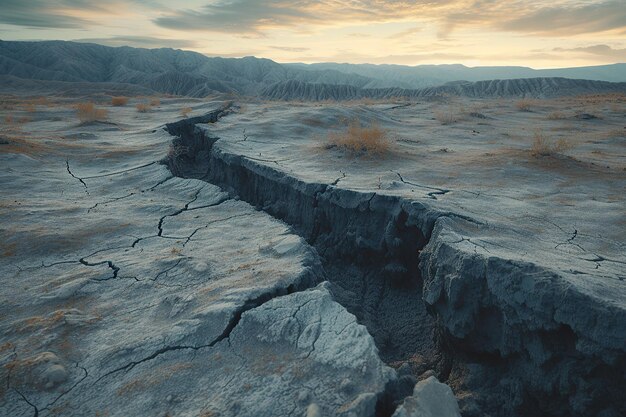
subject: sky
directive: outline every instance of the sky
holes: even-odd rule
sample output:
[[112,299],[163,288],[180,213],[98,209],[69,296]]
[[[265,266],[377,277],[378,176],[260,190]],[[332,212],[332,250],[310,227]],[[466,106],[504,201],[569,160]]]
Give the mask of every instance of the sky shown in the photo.
[[0,0],[0,40],[69,40],[117,46],[125,45],[150,48],[165,47],[192,50],[211,56],[237,57],[252,56],[269,58],[279,62],[337,62],[410,65],[459,63],[471,66],[494,65],[519,65],[541,68],[568,67],[626,62],[626,0],[433,0],[415,1],[393,0],[192,0],[186,1],[156,0]]

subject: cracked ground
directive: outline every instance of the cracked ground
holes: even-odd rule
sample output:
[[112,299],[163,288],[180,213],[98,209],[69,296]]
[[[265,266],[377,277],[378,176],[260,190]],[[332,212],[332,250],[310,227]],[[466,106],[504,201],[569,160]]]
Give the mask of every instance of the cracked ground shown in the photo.
[[[176,110],[165,107],[151,114],[137,116],[128,111],[110,116],[119,123],[77,125],[70,110],[61,108],[41,109],[33,122],[20,128],[21,141],[9,151],[0,150],[2,194],[2,298],[0,302],[0,416],[171,415],[302,415],[310,407],[332,415],[374,408],[376,396],[395,373],[380,360],[371,336],[331,295],[324,284],[322,269],[316,252],[285,225],[244,202],[232,199],[217,187],[199,180],[175,178],[159,160],[166,156],[171,138],[160,126],[162,120],[177,120]],[[197,112],[209,112],[221,104],[195,104]]]
[[[547,102],[530,112],[520,112],[499,101],[475,103],[485,115],[444,125],[431,116],[437,110],[455,111],[456,103],[358,104],[247,103],[215,124],[181,124],[178,150],[163,125],[180,119],[181,99],[169,99],[148,114],[111,107],[108,121],[79,125],[68,104],[36,109],[27,122],[3,128],[0,146],[2,295],[0,312],[0,416],[153,415],[161,416],[266,415],[375,415],[379,401],[392,391],[390,382],[428,375],[432,364],[420,355],[440,356],[432,336],[434,320],[449,348],[440,377],[453,386],[465,415],[541,415],[534,404],[562,383],[562,415],[591,403],[588,415],[625,408],[615,394],[624,384],[617,370],[592,385],[586,382],[619,367],[624,357],[624,156],[619,147],[623,140],[619,108],[596,108],[607,118],[581,122],[573,115],[554,121],[545,115],[561,102]],[[320,140],[342,117],[372,119],[397,135],[391,155],[379,159],[354,157],[320,145]],[[566,155],[531,156],[528,131],[536,125],[559,136],[580,135],[578,147]],[[159,161],[185,151],[186,147],[195,151],[181,159],[190,173],[206,180],[223,173],[223,190],[202,180],[177,178]],[[368,247],[384,252],[377,269],[351,269],[337,252],[374,259]],[[407,270],[416,276],[411,293],[384,280]],[[225,103],[194,101],[193,115],[213,113]],[[317,222],[310,247],[298,223]],[[419,246],[412,244],[418,229],[425,237]],[[403,215],[396,218],[387,211],[393,205]]]

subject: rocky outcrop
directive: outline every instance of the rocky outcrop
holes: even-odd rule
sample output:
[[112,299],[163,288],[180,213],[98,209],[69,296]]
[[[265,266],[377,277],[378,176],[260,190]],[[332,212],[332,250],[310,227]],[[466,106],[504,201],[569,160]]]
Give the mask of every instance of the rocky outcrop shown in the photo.
[[[523,415],[618,415],[626,410],[626,402],[618,395],[626,386],[621,370],[626,363],[626,334],[624,327],[626,312],[623,307],[585,294],[584,289],[573,285],[553,271],[535,264],[509,260],[470,251],[463,247],[459,231],[464,227],[453,219],[439,218],[436,223],[430,242],[420,254],[420,267],[424,281],[424,300],[439,319],[450,339],[454,361],[466,363],[454,369],[449,379],[466,378],[468,386],[484,384],[485,398],[479,399],[477,405],[467,405],[478,415],[484,412],[495,415],[519,413]],[[498,401],[504,395],[509,396],[506,402]]]
[[452,391],[449,386],[441,383],[433,376],[417,383],[411,396],[406,398],[402,404],[393,415],[393,417],[459,417],[461,416],[457,402]]

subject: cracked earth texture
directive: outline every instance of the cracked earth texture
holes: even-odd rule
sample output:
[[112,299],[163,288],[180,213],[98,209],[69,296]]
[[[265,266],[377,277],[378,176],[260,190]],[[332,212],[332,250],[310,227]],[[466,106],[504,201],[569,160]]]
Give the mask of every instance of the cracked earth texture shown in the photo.
[[[459,414],[448,387],[437,382],[433,374],[453,387],[464,415],[620,415],[625,406],[622,398],[625,332],[623,196],[623,155],[614,150],[624,137],[614,133],[619,113],[601,121],[548,121],[540,114],[556,104],[523,114],[499,102],[484,104],[485,118],[469,118],[445,127],[431,117],[440,103],[325,105],[249,103],[226,110],[223,103],[192,103],[198,117],[161,127],[179,118],[180,99],[172,99],[148,115],[112,108],[111,122],[77,126],[68,110],[54,108],[39,112],[18,133],[27,137],[0,147],[2,193],[2,291],[0,415],[36,415],[347,415],[362,416]],[[320,138],[342,118],[375,120],[395,134],[392,155],[377,159],[352,157],[320,145]],[[527,132],[532,125],[550,129],[550,123],[562,123],[560,134],[578,129],[588,137],[570,157],[529,157],[525,136],[512,138],[510,131]]]

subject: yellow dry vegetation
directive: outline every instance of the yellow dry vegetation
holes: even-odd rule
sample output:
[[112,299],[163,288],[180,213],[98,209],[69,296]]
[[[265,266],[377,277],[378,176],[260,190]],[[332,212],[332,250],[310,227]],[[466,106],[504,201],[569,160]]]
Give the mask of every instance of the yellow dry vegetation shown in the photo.
[[328,144],[327,148],[332,148],[336,147],[354,154],[361,155],[381,155],[385,154],[390,150],[391,144],[388,131],[382,128],[375,122],[368,125],[363,125],[359,119],[344,120],[345,125],[338,131],[333,131],[328,133]]
[[563,138],[554,139],[548,137],[541,131],[537,130],[534,134],[531,149],[531,155],[536,157],[539,156],[554,156],[559,154],[572,148],[574,145]]
[[86,123],[90,122],[106,120],[108,114],[107,110],[103,109],[99,109],[95,106],[93,102],[82,103],[76,104],[75,109],[76,107],[77,116],[82,123]]
[[120,96],[116,96],[118,97],[113,97],[111,98],[111,102],[112,106],[116,106],[119,107],[124,106],[127,104],[128,104],[129,99],[128,97]]

